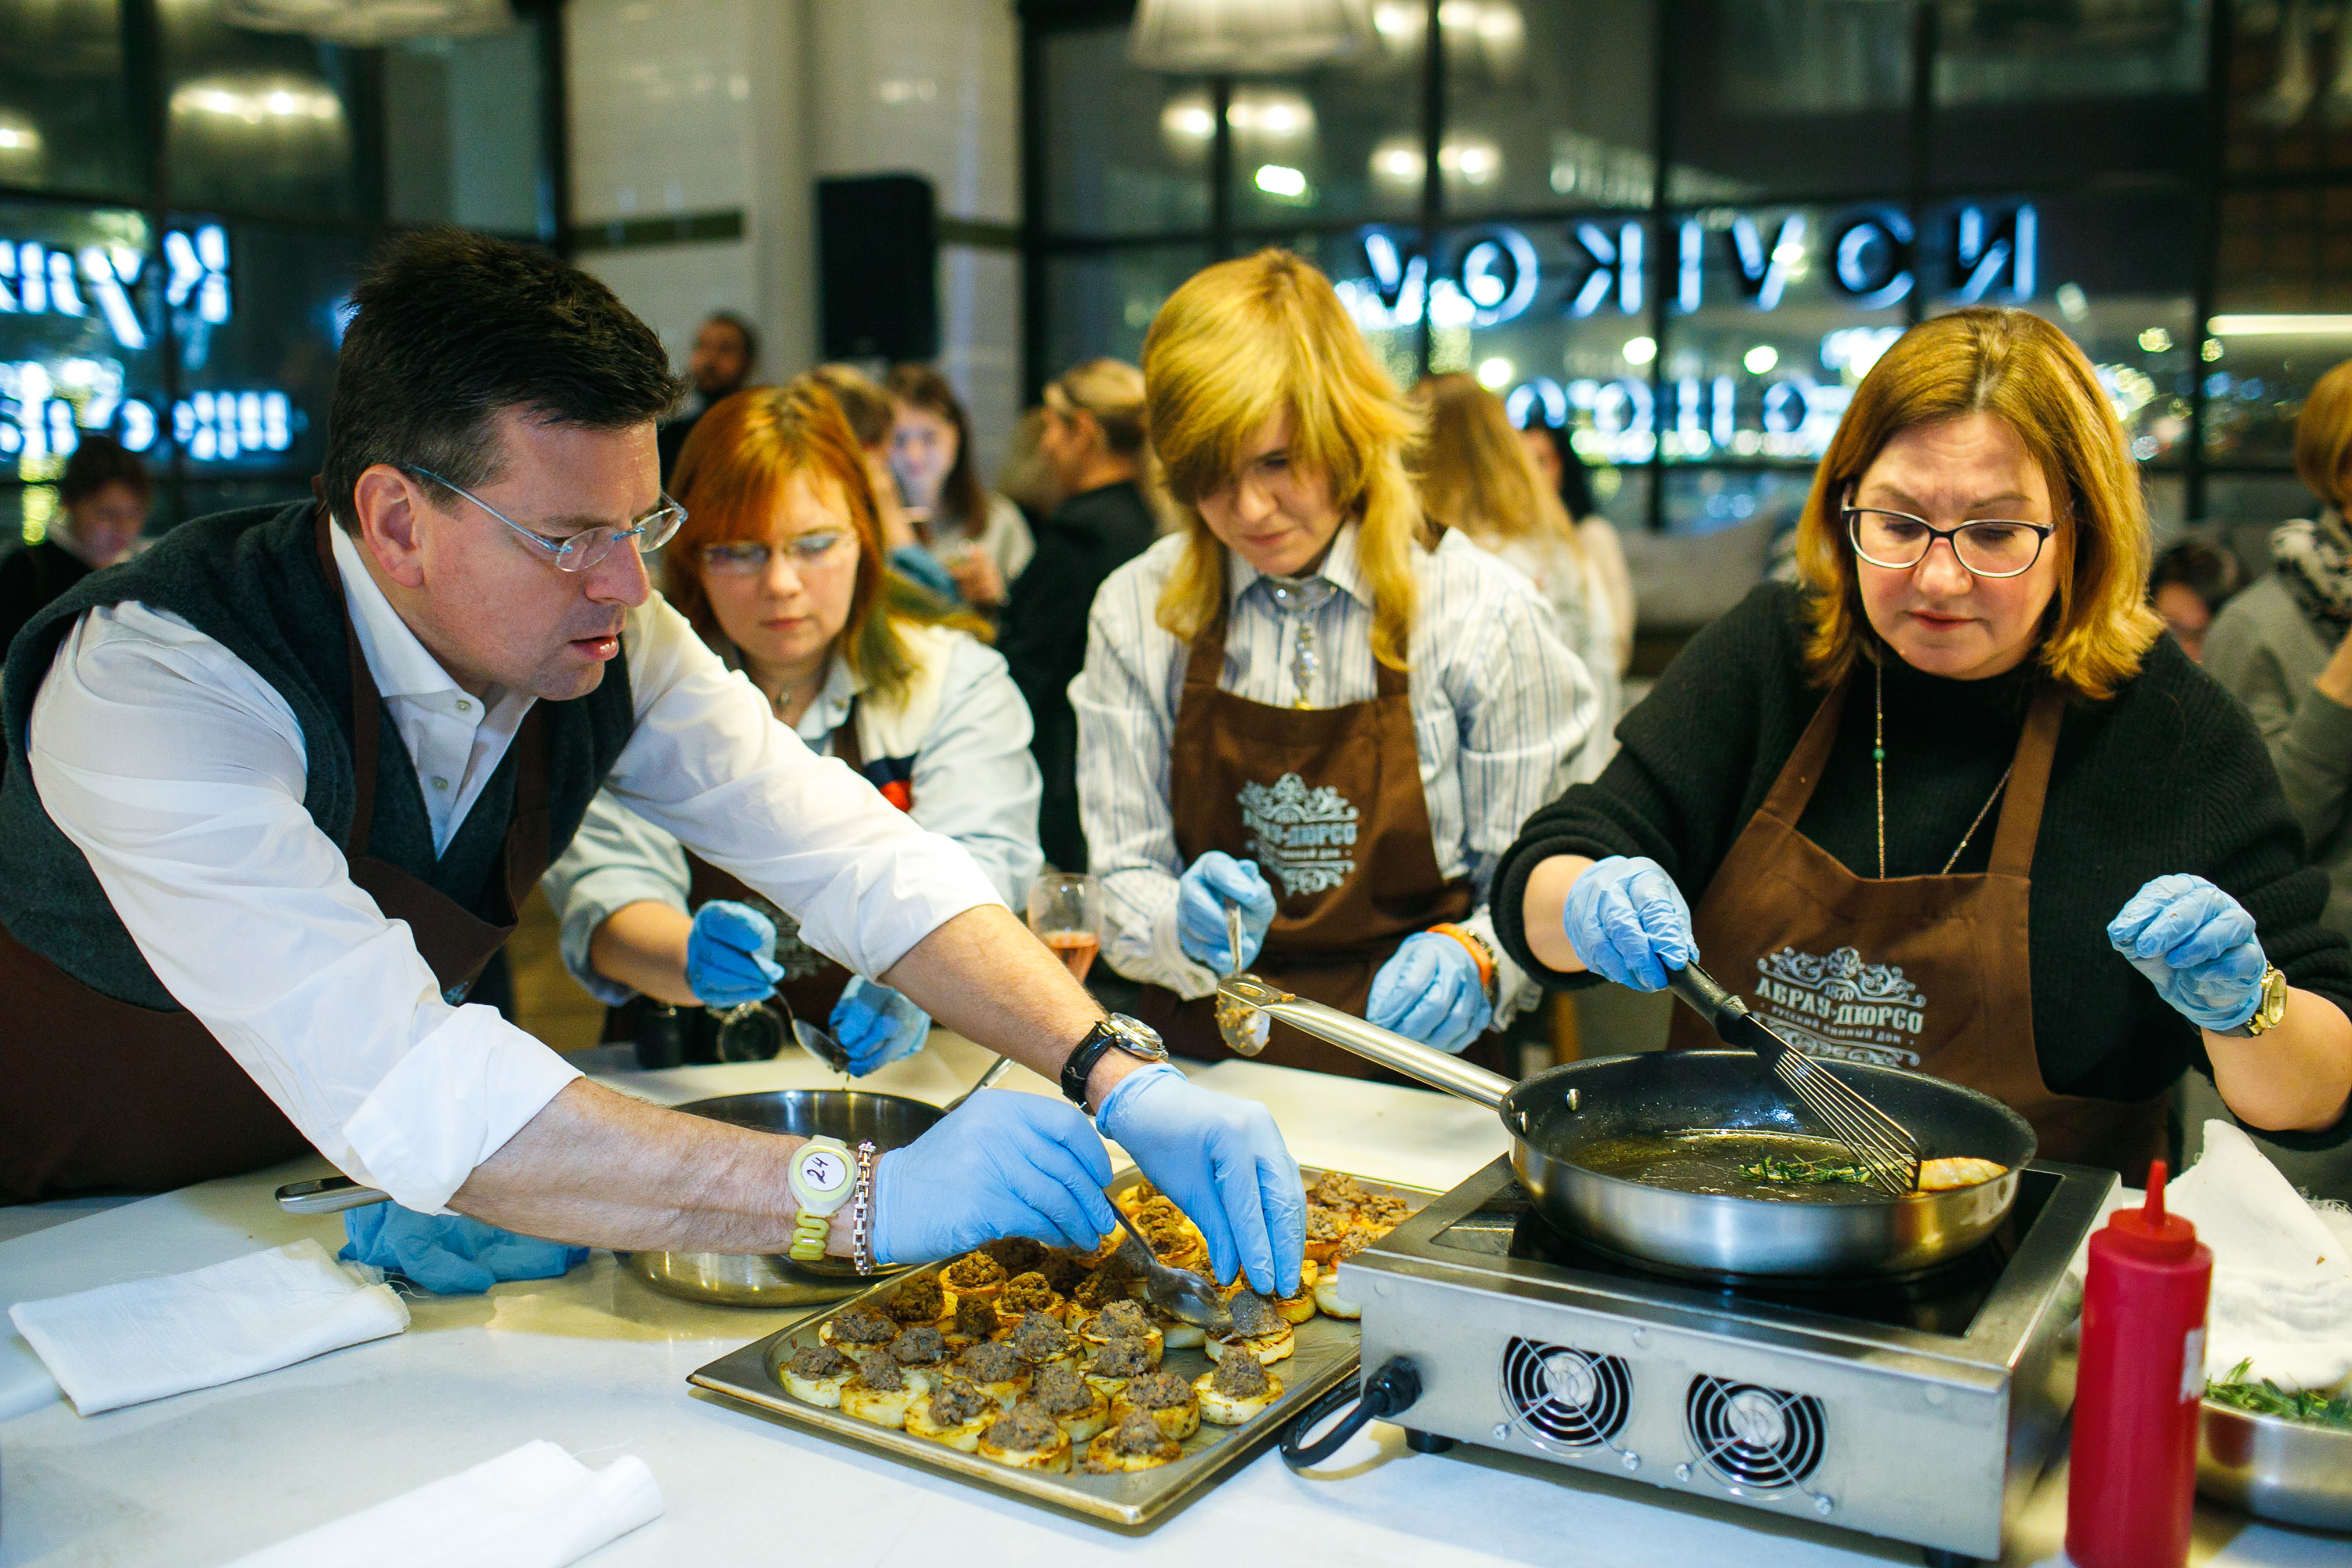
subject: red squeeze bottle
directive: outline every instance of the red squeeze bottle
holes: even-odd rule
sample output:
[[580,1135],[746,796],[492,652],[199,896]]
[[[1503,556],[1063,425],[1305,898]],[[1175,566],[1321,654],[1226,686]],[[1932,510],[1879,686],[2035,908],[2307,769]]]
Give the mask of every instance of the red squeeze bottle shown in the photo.
[[2190,1538],[2200,1405],[2205,1384],[2205,1327],[2213,1258],[2189,1222],[2164,1211],[2165,1162],[2152,1162],[2143,1208],[2120,1210],[2090,1240],[2073,1433],[2065,1551],[2075,1568],[2179,1568],[2187,1562]]

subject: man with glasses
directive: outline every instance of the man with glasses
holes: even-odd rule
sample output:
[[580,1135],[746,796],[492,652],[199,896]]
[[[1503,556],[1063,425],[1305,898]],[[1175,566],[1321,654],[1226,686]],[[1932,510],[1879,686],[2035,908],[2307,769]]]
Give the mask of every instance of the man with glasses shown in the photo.
[[[867,1262],[925,1259],[1013,1232],[1089,1247],[1115,1222],[1101,1191],[1110,1173],[1087,1110],[1203,1225],[1221,1268],[1286,1293],[1298,1288],[1302,1213],[1296,1170],[1264,1110],[1195,1089],[1157,1058],[1157,1041],[1103,1013],[1012,916],[960,848],[919,828],[852,773],[814,757],[651,590],[644,560],[683,520],[657,483],[654,423],[677,393],[657,340],[600,284],[532,249],[443,231],[401,240],[359,289],[341,353],[320,501],[195,519],[127,568],[89,579],[37,618],[14,646],[0,694],[13,760],[0,802],[0,1194],[22,1200],[89,1187],[158,1188],[253,1168],[313,1148],[400,1205],[381,1234],[430,1254],[451,1211],[536,1237],[623,1248],[835,1254]],[[902,1151],[842,1151],[673,1114],[604,1090],[465,994],[600,785],[800,919],[804,940],[904,993],[945,1024],[1060,1081],[1077,1109],[1028,1094],[983,1094]]]

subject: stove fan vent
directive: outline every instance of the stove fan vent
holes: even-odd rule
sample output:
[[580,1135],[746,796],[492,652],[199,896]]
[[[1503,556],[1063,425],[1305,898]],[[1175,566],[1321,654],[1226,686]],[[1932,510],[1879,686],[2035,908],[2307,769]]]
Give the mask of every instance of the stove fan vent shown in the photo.
[[1703,1463],[1728,1486],[1769,1491],[1800,1485],[1820,1466],[1825,1445],[1825,1416],[1821,1402],[1814,1397],[1702,1374],[1691,1383],[1686,1400],[1686,1431]]
[[1630,1404],[1630,1370],[1623,1358],[1516,1338],[1507,1344],[1502,1362],[1502,1391],[1507,1411],[1534,1440],[1550,1446],[1581,1448],[1612,1442],[1626,1425]]

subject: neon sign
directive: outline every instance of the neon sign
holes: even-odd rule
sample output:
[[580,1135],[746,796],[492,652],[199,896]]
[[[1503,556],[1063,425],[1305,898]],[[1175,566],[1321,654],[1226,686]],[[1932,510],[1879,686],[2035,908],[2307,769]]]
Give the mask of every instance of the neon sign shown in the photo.
[[[193,462],[206,463],[290,449],[302,418],[285,392],[274,389],[195,392],[163,408],[158,402],[124,394],[124,367],[113,359],[86,355],[0,363],[0,460],[37,467],[72,453],[83,430],[106,430],[132,452],[145,452],[168,438]],[[137,301],[142,286],[159,281],[163,305],[178,313],[183,337],[195,342],[232,319],[234,301],[229,240],[222,226],[209,224],[163,233],[157,257],[120,243],[66,247],[0,239],[0,316],[45,316],[96,322],[121,351],[135,353],[153,347],[155,337]]]

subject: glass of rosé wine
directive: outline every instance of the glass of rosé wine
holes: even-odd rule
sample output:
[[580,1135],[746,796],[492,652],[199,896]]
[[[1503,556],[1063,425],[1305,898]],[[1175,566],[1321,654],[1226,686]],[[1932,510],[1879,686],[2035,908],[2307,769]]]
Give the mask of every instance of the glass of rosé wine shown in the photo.
[[1027,903],[1028,924],[1034,933],[1068,966],[1075,977],[1083,982],[1098,951],[1101,928],[1101,897],[1098,880],[1091,875],[1048,871],[1040,875],[1029,889]]

